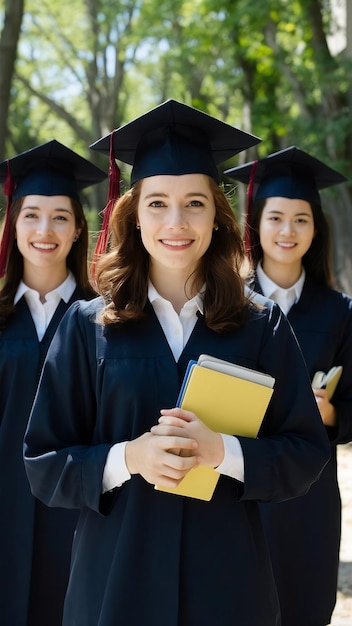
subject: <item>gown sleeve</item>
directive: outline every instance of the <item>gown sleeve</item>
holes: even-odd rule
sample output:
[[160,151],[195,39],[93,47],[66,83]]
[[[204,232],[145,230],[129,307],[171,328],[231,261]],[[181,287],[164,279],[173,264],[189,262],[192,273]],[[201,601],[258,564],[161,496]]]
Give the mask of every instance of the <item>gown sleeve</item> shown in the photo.
[[[50,347],[44,367],[29,421],[24,441],[24,457],[26,470],[33,494],[47,505],[68,508],[78,508],[87,507],[99,512],[102,487],[102,479],[106,458],[112,443],[94,443],[94,435],[96,420],[95,371],[95,334],[101,326],[92,322],[89,313],[90,303],[74,303],[64,317]],[[81,315],[81,310],[87,309],[87,315]]]
[[319,477],[330,456],[330,446],[312,390],[309,376],[299,344],[287,319],[276,304],[272,303],[267,305],[271,310],[260,354],[260,369],[276,377],[274,392],[257,439],[239,437],[244,456],[244,487],[241,499],[278,502],[298,496],[304,495]]
[[328,435],[330,440],[333,445],[352,442],[352,299],[348,296],[344,294],[340,294],[341,300],[341,309],[343,305],[344,314],[339,319],[339,345],[334,360],[334,365],[343,365],[343,370],[342,375],[331,401],[335,408],[337,419],[337,425],[333,428],[327,428]]

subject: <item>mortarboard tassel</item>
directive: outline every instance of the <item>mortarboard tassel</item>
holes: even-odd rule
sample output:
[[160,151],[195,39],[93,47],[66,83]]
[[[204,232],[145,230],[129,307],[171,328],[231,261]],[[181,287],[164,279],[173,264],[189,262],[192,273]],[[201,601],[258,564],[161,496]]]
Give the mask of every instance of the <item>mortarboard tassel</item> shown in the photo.
[[250,237],[252,214],[253,196],[253,192],[255,181],[256,165],[257,167],[258,160],[254,160],[252,166],[251,171],[250,178],[247,189],[247,210],[245,222],[245,229],[244,236],[245,250],[248,256],[251,257],[251,235]]
[[14,186],[11,176],[10,169],[9,158],[7,161],[7,171],[6,178],[4,184],[4,193],[7,197],[6,211],[5,213],[4,224],[0,247],[0,278],[2,278],[6,271],[8,252],[9,248],[10,226],[10,218],[9,220],[10,207],[12,203],[12,197]]
[[113,150],[113,139],[114,131],[112,131],[110,137],[109,175],[109,181],[107,203],[103,211],[103,220],[101,229],[99,234],[92,261],[91,272],[92,277],[94,278],[96,265],[99,256],[105,253],[107,248],[109,233],[109,224],[111,213],[116,202],[120,195],[120,171],[115,160]]

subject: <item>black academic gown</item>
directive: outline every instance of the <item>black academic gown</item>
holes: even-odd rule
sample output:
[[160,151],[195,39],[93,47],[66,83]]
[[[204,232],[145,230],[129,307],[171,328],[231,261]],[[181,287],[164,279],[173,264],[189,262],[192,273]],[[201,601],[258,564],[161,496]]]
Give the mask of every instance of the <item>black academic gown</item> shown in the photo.
[[42,341],[39,342],[31,313],[23,296],[18,303],[14,314],[5,330],[0,335],[0,511],[0,624],[7,626],[57,626],[61,625],[63,600],[67,584],[72,537],[77,519],[77,512],[50,509],[32,496],[23,463],[23,439],[44,359],[57,326],[67,309],[80,295],[77,289],[68,304],[61,300]]
[[[336,600],[341,521],[341,506],[337,475],[336,444],[352,441],[352,300],[347,296],[325,287],[320,287],[307,278],[299,301],[289,310],[288,317],[302,349],[311,379],[317,370],[328,371],[332,366],[343,365],[344,371],[332,400],[337,411],[337,428],[326,428],[331,444],[331,459],[324,469],[320,478],[303,497],[279,504],[266,504],[262,506],[262,514],[270,547],[281,605],[283,626],[325,626],[329,624]],[[255,288],[260,291],[260,284],[256,283]]]
[[[99,299],[88,304],[75,304],[65,317],[51,347],[25,440],[25,464],[34,493],[47,504],[81,509],[74,542],[72,567],[63,620],[65,626],[226,626],[280,626],[276,591],[258,509],[258,500],[280,500],[305,493],[320,473],[329,455],[329,446],[318,412],[302,357],[289,325],[277,306],[269,303],[266,310],[251,309],[247,323],[240,330],[221,336],[207,328],[201,315],[177,364],[150,303],[142,321],[125,324],[119,328],[103,328],[93,320],[102,303]],[[138,474],[112,492],[101,495],[103,472],[108,451],[113,443],[138,437],[156,423],[162,408],[174,407],[187,363],[203,352],[266,372],[277,378],[276,387],[258,439],[240,438],[244,455],[245,484],[221,475],[211,502],[206,502],[158,491]]]

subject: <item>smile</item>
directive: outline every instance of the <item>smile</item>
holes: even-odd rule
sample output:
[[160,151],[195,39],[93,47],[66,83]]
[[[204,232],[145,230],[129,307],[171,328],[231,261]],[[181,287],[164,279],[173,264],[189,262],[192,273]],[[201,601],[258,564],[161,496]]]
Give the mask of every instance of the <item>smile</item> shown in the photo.
[[45,243],[32,243],[32,246],[37,249],[46,250],[52,250],[56,248],[57,246],[57,244]]
[[174,240],[162,239],[161,242],[165,245],[167,245],[173,247],[178,247],[187,246],[189,245],[194,241],[190,239],[184,240]]
[[276,242],[276,245],[280,246],[278,247],[289,248],[293,248],[297,245],[296,243],[282,242]]

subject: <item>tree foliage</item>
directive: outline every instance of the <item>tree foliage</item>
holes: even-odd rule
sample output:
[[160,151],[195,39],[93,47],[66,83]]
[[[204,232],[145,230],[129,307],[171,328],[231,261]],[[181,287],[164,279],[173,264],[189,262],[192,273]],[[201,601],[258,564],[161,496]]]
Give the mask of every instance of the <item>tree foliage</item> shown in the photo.
[[[351,58],[343,51],[338,55],[331,53],[327,40],[336,27],[333,6],[344,5],[344,0],[265,0],[253,3],[241,0],[187,0],[117,0],[113,2],[105,0],[26,0],[22,22],[10,37],[13,55],[18,50],[13,72],[9,71],[0,100],[0,117],[5,145],[0,156],[10,155],[55,137],[106,168],[108,159],[88,150],[89,144],[102,135],[172,96],[257,135],[263,140],[259,146],[237,156],[227,166],[296,144],[349,176],[352,157],[351,83]],[[350,185],[343,185],[324,197],[335,239],[334,261],[340,285],[352,292],[352,253],[349,239],[352,228],[352,198]],[[5,77],[6,60],[3,43],[9,40],[6,16],[20,0],[0,1],[0,11],[4,16],[0,42],[0,76]],[[106,191],[103,187],[86,197],[90,205],[103,207]],[[240,210],[244,210],[243,189],[238,195]],[[10,105],[7,112],[5,98],[7,92]],[[127,181],[129,171],[122,171]]]

